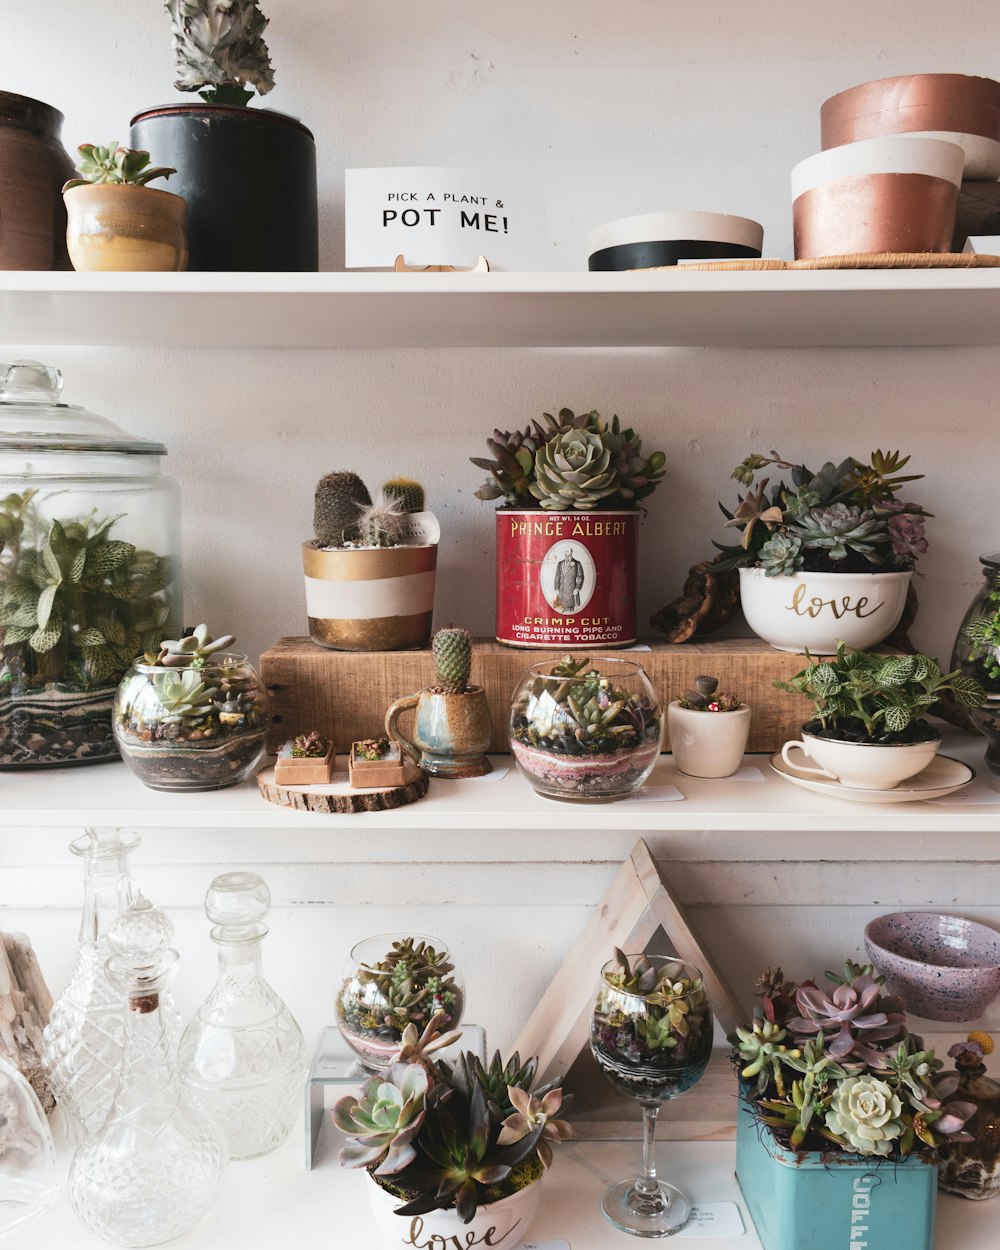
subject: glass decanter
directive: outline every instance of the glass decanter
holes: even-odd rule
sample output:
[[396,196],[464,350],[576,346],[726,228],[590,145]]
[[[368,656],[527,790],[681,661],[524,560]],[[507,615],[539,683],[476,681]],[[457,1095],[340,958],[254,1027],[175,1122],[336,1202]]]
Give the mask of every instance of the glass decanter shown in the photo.
[[186,1029],[181,1040],[179,1064],[185,1088],[193,1104],[216,1123],[224,1135],[231,1159],[253,1158],[274,1150],[290,1135],[299,1110],[306,1072],[303,1034],[287,1006],[266,981],[261,969],[261,943],[268,931],[265,922],[270,910],[270,892],[264,880],[256,873],[239,871],[220,875],[213,880],[206,895],[205,912],[214,926],[210,933],[219,950],[218,981]]
[[169,945],[173,935],[172,922],[139,891],[130,907],[109,927],[108,942],[111,954],[105,966],[108,979],[125,1001],[125,1035],[119,1079],[110,1113],[103,1127],[77,1149],[69,1172],[69,1195],[74,1211],[91,1233],[118,1246],[145,1247],[169,1241],[190,1230],[209,1210],[222,1187],[229,1161],[221,1133],[190,1106],[183,1092],[169,1035],[169,1016],[162,1011],[162,992],[174,973],[179,956]]
[[0,1053],[0,1240],[12,1230],[44,1211],[56,1197],[58,1189],[55,1153],[52,1135],[40,1102],[28,1081],[16,1067]]
[[103,968],[108,955],[107,928],[132,903],[133,887],[129,874],[129,854],[141,843],[138,835],[115,829],[91,829],[70,844],[70,850],[85,861],[85,892],[77,960],[67,984],[54,1004],[44,1034],[43,1059],[57,1103],[66,1111],[72,1137],[77,1141],[100,1128],[107,1116],[117,1085],[124,1035],[124,1014],[120,995],[108,982]]

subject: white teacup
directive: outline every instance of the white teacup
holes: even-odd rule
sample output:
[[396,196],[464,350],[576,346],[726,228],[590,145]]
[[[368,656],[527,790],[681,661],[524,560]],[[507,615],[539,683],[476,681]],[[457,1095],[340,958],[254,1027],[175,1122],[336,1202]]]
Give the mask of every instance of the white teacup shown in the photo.
[[[821,738],[803,731],[803,739],[788,742],[782,747],[781,758],[787,766],[800,775],[813,775],[838,781],[845,786],[858,789],[889,790],[925,769],[937,753],[941,737],[929,741],[906,744],[853,743]],[[789,755],[794,750],[816,762],[820,767],[811,767],[794,761]]]

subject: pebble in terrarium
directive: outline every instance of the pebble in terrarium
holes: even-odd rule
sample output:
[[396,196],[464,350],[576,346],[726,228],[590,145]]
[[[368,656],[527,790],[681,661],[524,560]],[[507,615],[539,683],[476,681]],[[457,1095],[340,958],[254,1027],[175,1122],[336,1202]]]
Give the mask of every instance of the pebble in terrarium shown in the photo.
[[353,948],[336,1001],[336,1015],[341,1034],[355,1052],[363,1069],[374,1073],[388,1068],[398,1052],[406,1026],[412,1022],[421,1031],[437,1012],[443,1013],[438,1026],[444,1030],[454,1029],[461,1020],[465,999],[463,984],[445,946],[437,938],[403,934],[384,934],[361,942]]
[[172,977],[179,957],[171,947],[173,924],[139,891],[130,907],[112,924],[107,934],[111,955],[106,964],[107,979],[124,999],[125,1037],[117,1087],[109,1116],[101,1129],[76,1149],[68,1181],[70,1201],[76,1214],[91,1233],[116,1245],[136,1248],[157,1245],[183,1235],[207,1214],[221,1190],[228,1167],[228,1153],[218,1128],[192,1108],[182,1088],[161,997]]
[[255,873],[242,871],[223,874],[213,880],[206,895],[205,912],[213,927],[210,935],[220,950],[218,979],[181,1038],[179,1061],[183,1083],[193,1103],[224,1132],[231,1160],[251,1158],[273,1151],[289,1136],[298,1113],[306,1070],[304,1041],[301,1030],[288,1008],[263,977],[260,944],[268,932],[265,921],[270,911],[271,894],[264,880]]

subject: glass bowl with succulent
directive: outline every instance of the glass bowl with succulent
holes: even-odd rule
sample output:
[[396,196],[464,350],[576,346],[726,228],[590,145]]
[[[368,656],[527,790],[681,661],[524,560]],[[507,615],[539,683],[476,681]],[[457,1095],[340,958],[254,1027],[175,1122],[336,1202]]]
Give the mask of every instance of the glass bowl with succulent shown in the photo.
[[361,1067],[370,1073],[385,1070],[391,1063],[409,1023],[424,1028],[435,1014],[440,1014],[442,1026],[452,1030],[460,1023],[465,1003],[464,985],[445,945],[435,937],[400,933],[377,935],[358,943],[351,952],[336,999],[336,1019],[342,1035],[358,1057]]
[[695,678],[695,688],[668,704],[667,719],[670,748],[678,769],[686,775],[703,778],[717,778],[731,776],[740,767],[748,742],[751,716],[750,708],[734,693],[720,692],[718,679],[704,674]]
[[180,638],[162,641],[157,652],[148,652],[134,663],[119,686],[114,709],[115,734],[122,757],[141,782],[153,789],[202,791],[222,788],[244,781],[261,762],[269,719],[268,700],[262,681],[245,656],[228,650],[235,640],[232,634],[213,639],[204,623]]
[[[835,657],[828,661],[817,660],[806,651],[808,666],[788,681],[776,680],[772,683],[782,690],[807,696],[814,704],[814,718],[802,725],[802,739],[785,743],[779,757],[793,774],[838,780],[843,786],[863,790],[889,790],[929,767],[941,743],[941,731],[922,717],[947,692],[963,706],[978,707],[986,695],[976,679],[957,670],[944,674],[936,660],[922,654],[888,655],[849,650],[840,642]],[[816,767],[791,758],[793,750],[813,761]]]
[[691,1204],[678,1189],[657,1179],[654,1158],[654,1140],[657,1115],[662,1104],[686,1092],[703,1076],[711,1056],[714,1030],[709,999],[699,969],[672,956],[627,955],[616,947],[613,959],[602,967],[591,1022],[591,1051],[603,1074],[617,1091],[637,1100],[642,1109],[644,1125],[643,1166],[641,1176],[609,1188],[603,1200],[603,1212],[614,1226],[639,1236],[665,1236],[677,1232],[690,1218]]
[[1000,773],[1000,552],[979,556],[985,577],[962,621],[951,657],[952,666],[980,683],[985,697],[979,705],[967,707],[969,720],[987,739],[986,762],[992,771]]
[[630,797],[651,773],[661,749],[664,731],[663,718],[652,683],[638,662],[610,657],[573,659],[569,654],[558,663],[546,662],[532,666],[523,676],[513,698],[510,722],[510,744],[516,763],[537,793],[550,798],[581,801],[608,801]]
[[[958,1072],[943,1071],[943,1062],[909,1030],[901,1001],[886,994],[883,980],[870,965],[847,961],[842,973],[826,972],[826,986],[812,979],[797,984],[785,978],[780,968],[766,971],[756,982],[757,1005],[750,1023],[735,1030],[733,1062],[739,1076],[741,1100],[737,1134],[737,1176],[764,1245],[833,1247],[849,1244],[851,1211],[863,1209],[869,1244],[929,1248],[933,1241],[933,1214],[939,1149],[971,1140],[964,1126],[977,1109],[971,1101],[952,1097],[959,1088]],[[891,1183],[878,1187],[878,1168],[885,1163]],[[854,1197],[860,1191],[867,1196],[860,1208]]]
[[623,425],[616,414],[609,422],[596,411],[578,413],[564,407],[514,432],[495,429],[487,439],[488,457],[472,457],[473,464],[489,473],[486,481],[475,493],[479,499],[501,501],[496,514],[497,595],[496,600],[496,638],[504,644],[526,647],[623,647],[635,642],[638,522],[645,503],[664,477],[666,458],[660,450],[645,454],[638,432]]
[[[722,554],[712,570],[739,569],[741,606],[752,631],[779,650],[832,654],[840,640],[856,648],[872,647],[891,635],[902,618],[916,558],[928,549],[923,521],[931,515],[919,504],[898,498],[906,484],[921,480],[922,476],[902,473],[910,457],[876,450],[866,462],[851,457],[836,465],[828,461],[817,472],[786,460],[773,451],[770,456],[750,454],[731,474],[745,489],[733,511],[720,503],[727,527],[741,530],[740,545],[715,544]],[[769,476],[757,481],[757,474],[771,466],[790,476],[771,485]]]
[[572,1127],[559,1117],[571,1102],[556,1082],[536,1087],[537,1059],[522,1062],[517,1051],[504,1063],[498,1051],[487,1066],[470,1051],[446,1061],[435,1054],[460,1038],[460,1032],[440,1033],[446,1022],[440,1013],[430,1019],[422,1033],[415,1024],[409,1024],[388,1068],[366,1081],[360,1093],[342,1098],[333,1109],[334,1124],[349,1137],[340,1154],[341,1166],[366,1169],[373,1183],[367,1186],[372,1213],[385,1245],[400,1247],[520,1245],[538,1208],[541,1178],[553,1162],[553,1146],[572,1136]]

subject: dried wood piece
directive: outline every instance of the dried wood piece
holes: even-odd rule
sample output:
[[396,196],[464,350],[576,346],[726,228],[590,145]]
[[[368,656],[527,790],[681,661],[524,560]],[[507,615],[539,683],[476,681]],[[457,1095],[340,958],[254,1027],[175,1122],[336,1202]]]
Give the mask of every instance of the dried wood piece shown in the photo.
[[405,784],[386,788],[348,791],[331,787],[279,785],[275,783],[273,766],[257,773],[257,782],[262,796],[270,802],[292,809],[327,814],[349,814],[368,811],[390,810],[416,802],[428,792],[429,776],[409,764]]
[[55,1104],[47,1074],[42,1066],[43,1031],[48,1021],[52,1005],[52,999],[29,940],[24,934],[0,933],[0,1051],[28,1080],[46,1113],[50,1114]]
[[654,615],[650,621],[651,627],[665,634],[668,642],[683,643],[695,636],[704,636],[718,629],[735,615],[739,606],[739,578],[736,569],[723,572],[713,571],[713,565],[718,561],[703,561],[691,567],[680,595]]

